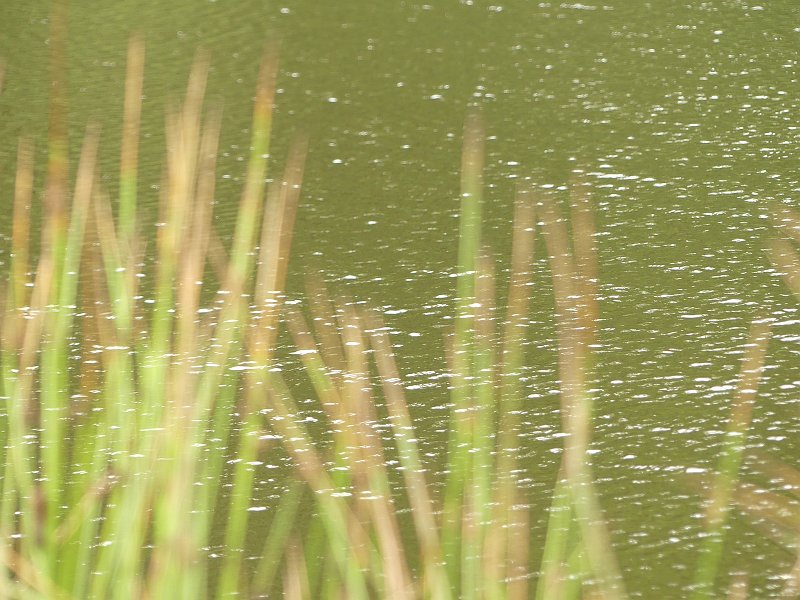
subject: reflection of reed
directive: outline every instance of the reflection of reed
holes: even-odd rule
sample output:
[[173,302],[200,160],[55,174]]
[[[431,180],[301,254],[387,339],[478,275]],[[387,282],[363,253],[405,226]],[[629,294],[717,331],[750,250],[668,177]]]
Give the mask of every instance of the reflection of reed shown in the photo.
[[500,394],[496,477],[493,502],[492,526],[487,533],[484,576],[488,590],[495,594],[499,581],[509,581],[508,598],[528,598],[529,552],[528,511],[520,508],[525,505],[525,498],[517,483],[515,475],[521,467],[519,455],[520,414],[523,409],[522,369],[525,363],[525,345],[533,277],[535,229],[535,208],[530,189],[520,188],[516,195],[511,255],[511,269],[499,367]]

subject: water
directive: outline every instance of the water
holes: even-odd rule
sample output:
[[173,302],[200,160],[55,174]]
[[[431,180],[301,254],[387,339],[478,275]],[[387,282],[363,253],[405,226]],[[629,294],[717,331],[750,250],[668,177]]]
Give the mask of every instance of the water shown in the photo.
[[[440,347],[453,307],[461,128],[468,108],[480,107],[487,129],[487,238],[500,257],[508,252],[513,188],[522,180],[563,198],[576,170],[592,185],[600,236],[602,314],[594,459],[606,510],[632,596],[645,598],[680,597],[693,572],[701,499],[684,479],[685,472],[713,466],[749,321],[758,315],[775,319],[776,327],[752,434],[752,444],[788,461],[797,456],[798,306],[772,271],[762,249],[772,230],[766,218],[770,202],[794,205],[799,186],[794,154],[798,135],[797,66],[800,14],[792,3],[700,2],[607,0],[601,3],[444,1],[383,3],[288,1],[280,3],[219,2],[127,3],[104,6],[76,2],[70,7],[69,40],[71,135],[76,139],[89,118],[103,125],[102,171],[115,173],[127,32],[144,30],[148,46],[142,150],[144,204],[154,212],[160,171],[164,103],[181,92],[195,48],[205,46],[212,55],[209,97],[225,105],[218,208],[220,228],[233,221],[247,150],[250,100],[264,36],[277,33],[282,40],[274,155],[279,165],[293,135],[308,133],[310,146],[291,277],[291,293],[302,291],[304,272],[320,272],[334,292],[381,306],[395,331],[412,407],[432,454],[440,454],[446,387]],[[0,207],[10,207],[16,137],[24,132],[36,137],[41,158],[46,130],[48,2],[0,5],[0,55],[7,60],[6,89],[0,97]],[[535,507],[545,510],[561,443],[547,266],[540,260],[526,383],[530,396],[523,432]],[[752,572],[755,597],[774,595],[790,559],[744,517],[734,519],[730,541],[737,549],[724,568]],[[8,244],[2,238],[0,262],[6,263]]]

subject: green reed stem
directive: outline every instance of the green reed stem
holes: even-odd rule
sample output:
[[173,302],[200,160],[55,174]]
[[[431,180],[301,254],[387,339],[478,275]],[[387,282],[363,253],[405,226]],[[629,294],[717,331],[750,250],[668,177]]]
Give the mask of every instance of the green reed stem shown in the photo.
[[541,565],[541,574],[538,581],[535,596],[537,600],[561,600],[562,596],[561,590],[567,580],[564,566],[567,560],[572,519],[572,510],[562,468],[552,494],[553,499],[550,509],[546,536]]
[[484,582],[482,577],[483,549],[487,536],[489,524],[489,507],[491,492],[496,423],[495,418],[495,372],[496,358],[494,348],[496,343],[494,321],[494,277],[492,260],[484,253],[476,263],[476,279],[474,337],[474,365],[473,382],[474,406],[470,415],[472,434],[470,442],[471,463],[469,483],[466,489],[466,500],[464,508],[464,539],[462,543],[462,596],[466,598],[477,598],[485,596]]
[[331,555],[337,566],[349,598],[362,599],[368,598],[368,586],[361,566],[366,562],[361,554],[367,549],[353,544],[353,536],[359,539],[366,539],[362,532],[358,532],[360,525],[353,518],[343,498],[330,495],[334,488],[323,468],[307,432],[295,419],[298,412],[287,387],[278,373],[271,373],[270,404],[274,412],[272,426],[283,438],[285,443],[294,456],[301,474],[316,494],[316,499],[322,520],[325,525]]
[[[54,280],[59,291],[55,305],[46,318],[45,327],[49,335],[43,345],[40,380],[41,463],[44,476],[43,488],[46,501],[44,528],[52,532],[57,526],[63,505],[65,458],[67,454],[65,443],[69,395],[68,365],[69,345],[77,302],[77,289],[84,233],[94,176],[97,134],[90,129],[87,133],[82,151],[71,215],[62,256],[61,271]],[[46,554],[54,560],[57,555],[52,536],[45,536]]]
[[257,413],[246,416],[238,442],[239,446],[234,471],[231,499],[226,512],[228,517],[225,531],[224,544],[226,551],[217,590],[217,597],[224,597],[236,592],[242,577],[242,566],[248,519],[248,507],[250,503],[255,471],[254,463],[258,448],[258,435],[260,431],[260,415]]
[[462,501],[470,467],[472,432],[469,412],[473,407],[473,382],[474,370],[473,343],[476,266],[481,234],[483,146],[483,136],[480,121],[476,114],[468,116],[465,126],[462,161],[461,204],[457,274],[457,303],[452,362],[453,368],[452,400],[453,404],[448,452],[448,464],[449,470],[444,496],[442,532],[443,551],[452,582],[459,582],[461,567],[458,548],[462,517]]
[[408,408],[399,372],[386,328],[379,314],[373,311],[365,315],[368,331],[391,420],[392,429],[400,460],[403,466],[403,475],[419,542],[426,588],[423,593],[442,600],[453,597],[446,570],[442,564],[442,551],[437,523],[432,509],[433,504],[429,494],[422,461],[417,444],[414,426]]
[[[291,480],[287,490],[282,493],[268,532],[265,538],[257,568],[251,584],[251,594],[268,593],[274,588],[274,580],[278,571],[292,531],[296,528],[299,513],[305,490],[304,484],[297,480]],[[310,581],[316,581],[316,578],[309,577]]]
[[746,443],[747,432],[750,426],[760,377],[763,370],[769,336],[769,323],[763,320],[753,322],[744,355],[739,379],[736,390],[715,482],[712,487],[710,501],[706,510],[706,533],[697,566],[691,599],[698,600],[714,597],[714,584],[717,578],[722,555],[727,517],[731,500],[739,478],[739,472]]

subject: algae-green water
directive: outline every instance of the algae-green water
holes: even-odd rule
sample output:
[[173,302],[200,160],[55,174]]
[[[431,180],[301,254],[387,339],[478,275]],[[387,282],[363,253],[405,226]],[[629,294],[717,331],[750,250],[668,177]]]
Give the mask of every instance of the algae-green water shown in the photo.
[[[306,273],[320,274],[334,293],[380,306],[393,330],[421,443],[432,464],[442,466],[447,378],[441,349],[454,307],[461,131],[468,109],[478,107],[487,129],[486,206],[487,242],[501,256],[507,255],[514,188],[521,181],[558,196],[575,180],[590,183],[599,229],[601,316],[593,458],[604,508],[631,596],[643,598],[682,597],[692,579],[702,522],[701,497],[685,476],[715,465],[749,320],[760,315],[774,320],[775,331],[749,444],[798,466],[799,307],[770,266],[762,247],[772,232],[767,217],[770,203],[798,204],[797,46],[800,41],[800,12],[789,2],[555,2],[436,0],[429,2],[179,1],[166,4],[141,0],[102,5],[70,2],[67,51],[70,133],[75,141],[89,119],[102,125],[101,171],[113,173],[117,163],[128,33],[141,30],[147,43],[140,191],[142,210],[154,221],[163,153],[163,106],[182,92],[196,48],[210,52],[209,99],[225,107],[216,205],[218,227],[232,226],[247,157],[252,91],[265,38],[281,39],[274,154],[279,163],[293,135],[309,135],[308,162],[290,272],[290,292],[301,294]],[[7,62],[0,104],[0,210],[10,212],[17,136],[32,134],[42,166],[47,129],[49,1],[0,4],[0,56]],[[552,303],[543,248],[539,248],[525,385],[528,397],[520,428],[534,513],[533,532],[543,532],[561,446]],[[774,596],[793,557],[770,541],[749,517],[733,518],[723,570],[751,572],[754,598]],[[0,220],[0,265],[8,264],[10,221]]]

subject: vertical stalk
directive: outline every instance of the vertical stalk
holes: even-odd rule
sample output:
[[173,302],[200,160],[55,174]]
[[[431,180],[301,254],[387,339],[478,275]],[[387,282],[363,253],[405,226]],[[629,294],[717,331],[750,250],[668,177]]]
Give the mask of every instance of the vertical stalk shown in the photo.
[[[82,149],[72,209],[59,267],[56,271],[56,277],[58,293],[52,311],[48,315],[45,326],[48,336],[42,348],[40,383],[41,410],[40,414],[41,432],[41,461],[44,478],[43,488],[46,501],[45,525],[46,531],[52,533],[56,528],[63,509],[65,458],[68,454],[66,444],[67,419],[70,400],[70,386],[67,360],[77,302],[77,293],[84,233],[95,174],[95,161],[97,149],[97,132],[89,127]],[[52,535],[48,535],[45,544],[47,553],[55,568],[57,552]],[[58,569],[53,576],[58,580]]]
[[706,510],[706,533],[697,566],[691,599],[700,600],[714,597],[714,585],[721,561],[725,530],[724,529],[732,496],[737,483],[746,441],[747,432],[750,427],[759,381],[763,370],[769,336],[769,323],[765,320],[753,321],[745,350],[721,457],[719,461],[717,476],[711,490],[711,498]]
[[139,136],[141,113],[145,51],[144,40],[142,34],[135,34],[130,37],[127,54],[127,60],[120,162],[119,219],[120,227],[120,236],[123,247],[128,249],[131,244],[136,224]]
[[523,396],[522,373],[525,356],[525,342],[531,293],[535,232],[535,208],[529,189],[518,189],[515,200],[511,253],[511,269],[500,361],[500,401],[498,425],[498,455],[496,464],[494,488],[495,497],[493,523],[486,542],[484,576],[494,597],[499,595],[499,581],[508,580],[508,597],[514,600],[528,597],[527,583],[529,538],[526,514],[528,509],[521,509],[524,497],[518,488],[520,417]]
[[[591,400],[586,382],[588,375],[589,349],[587,330],[594,331],[595,323],[588,310],[593,286],[592,278],[575,264],[590,264],[591,257],[573,256],[565,224],[552,199],[543,197],[541,206],[544,236],[552,271],[558,343],[558,362],[561,392],[563,428],[566,434],[563,464],[566,483],[580,534],[580,544],[592,576],[604,596],[609,599],[626,598],[624,586],[613,552],[594,486],[587,452],[591,436]],[[594,252],[592,242],[584,242],[574,246],[576,253]],[[591,235],[591,230],[575,223],[574,236]]]
[[452,590],[442,563],[442,552],[437,523],[433,511],[433,504],[428,492],[428,486],[424,473],[423,463],[418,450],[414,428],[405,397],[401,378],[388,335],[388,330],[377,312],[371,312],[366,315],[370,343],[375,355],[375,360],[383,388],[399,458],[403,466],[403,473],[421,553],[425,586],[422,594],[441,600],[452,598]]
[[476,279],[474,337],[474,406],[470,414],[472,423],[471,456],[471,465],[469,481],[466,491],[463,520],[462,565],[462,594],[464,598],[482,598],[487,594],[482,576],[483,550],[489,528],[489,523],[493,461],[492,455],[496,441],[494,433],[496,427],[495,418],[496,388],[495,371],[496,359],[494,347],[496,340],[494,306],[495,289],[494,280],[494,267],[492,259],[484,252],[476,263]]
[[254,368],[245,374],[245,397],[242,411],[245,417],[239,439],[238,460],[234,469],[234,480],[228,512],[230,517],[225,532],[225,545],[230,551],[224,562],[218,590],[220,596],[234,592],[241,579],[242,555],[248,519],[247,505],[250,501],[254,472],[252,464],[258,453],[262,418],[260,410],[264,404],[264,389],[267,385],[267,370],[271,368],[278,323],[279,297],[285,284],[285,270],[280,267],[288,258],[293,224],[299,198],[304,161],[304,146],[299,146],[291,154],[280,189],[277,194],[271,194],[266,208],[263,212],[259,261],[255,286],[255,305],[259,310],[246,339],[248,357]]
[[483,131],[478,115],[470,114],[465,124],[462,161],[461,198],[457,275],[457,303],[452,362],[452,400],[453,404],[447,460],[449,469],[445,491],[443,510],[442,539],[445,561],[449,568],[452,583],[460,580],[459,532],[462,524],[462,505],[466,482],[470,469],[470,448],[472,439],[470,411],[474,404],[473,389],[474,363],[473,344],[476,267],[481,238],[480,229],[482,212]]

